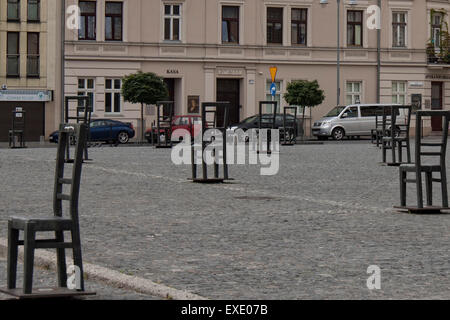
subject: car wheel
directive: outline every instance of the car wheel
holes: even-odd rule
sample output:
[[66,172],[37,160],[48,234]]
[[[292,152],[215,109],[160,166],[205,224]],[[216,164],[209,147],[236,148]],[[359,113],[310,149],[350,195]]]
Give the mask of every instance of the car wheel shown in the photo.
[[127,132],[126,132],[123,131],[118,134],[117,141],[122,144],[126,144],[129,140],[129,136]]
[[345,134],[344,130],[341,128],[335,128],[332,133],[332,135],[333,139],[339,141],[343,139],[345,135]]

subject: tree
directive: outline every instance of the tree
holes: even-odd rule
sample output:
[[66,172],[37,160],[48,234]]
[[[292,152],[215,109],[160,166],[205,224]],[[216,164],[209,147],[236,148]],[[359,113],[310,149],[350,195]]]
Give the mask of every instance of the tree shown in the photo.
[[168,94],[168,89],[162,78],[151,72],[145,73],[140,71],[138,72],[124,77],[122,84],[122,94],[124,98],[124,101],[141,104],[141,141],[144,141],[144,125],[143,112],[144,104],[148,104],[150,105],[155,104],[159,101],[167,100]]
[[304,122],[305,114],[305,107],[313,107],[319,105],[323,102],[325,98],[324,91],[320,89],[320,87],[317,80],[312,81],[302,80],[297,80],[289,83],[286,90],[286,94],[284,94],[284,99],[289,105],[300,106],[302,107],[302,119]]

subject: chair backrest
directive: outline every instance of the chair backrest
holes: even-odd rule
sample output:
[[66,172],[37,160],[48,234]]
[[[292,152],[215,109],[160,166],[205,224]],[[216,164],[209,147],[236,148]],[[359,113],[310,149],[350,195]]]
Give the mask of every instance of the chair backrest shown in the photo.
[[167,128],[171,129],[174,111],[174,102],[172,101],[159,101],[156,103],[157,111],[157,128],[167,127]]
[[25,110],[19,111],[16,110],[12,112],[12,130],[25,130]]
[[[75,221],[78,221],[78,204],[83,158],[83,153],[87,137],[87,124],[83,123],[77,124],[68,123],[64,124],[60,124],[57,153],[53,200],[54,215],[57,216],[62,217],[63,211],[62,201],[69,201],[70,218]],[[66,148],[69,147],[71,135],[76,140],[75,151],[71,177],[70,179],[64,178],[64,171],[67,158]],[[63,194],[63,185],[70,185],[70,194]]]
[[202,102],[201,108],[202,126],[202,136],[206,129],[217,129],[226,130],[229,125],[229,108],[230,102]]
[[[447,144],[448,135],[449,129],[450,111],[430,110],[417,110],[416,113],[416,123],[415,134],[416,138],[415,143],[415,160],[416,166],[420,167],[423,162],[421,157],[439,157],[440,165],[445,168],[445,163]],[[422,118],[427,116],[436,117],[441,117],[443,121],[442,122],[442,135],[440,141],[436,142],[432,141],[423,141],[422,134]],[[429,150],[423,151],[423,147],[436,148],[439,150],[435,151],[436,150],[431,151]]]
[[408,105],[396,105],[391,107],[391,120],[390,127],[391,137],[404,138],[409,138],[410,125],[411,117],[412,106]]
[[[277,111],[277,101],[260,101],[259,104],[259,109],[258,126],[260,129],[263,128],[270,128],[274,129],[275,127]],[[272,112],[270,113],[264,113],[263,110],[263,105],[272,105]],[[263,116],[265,115],[268,114],[269,118],[264,117],[264,119],[267,119],[267,121],[263,121]]]

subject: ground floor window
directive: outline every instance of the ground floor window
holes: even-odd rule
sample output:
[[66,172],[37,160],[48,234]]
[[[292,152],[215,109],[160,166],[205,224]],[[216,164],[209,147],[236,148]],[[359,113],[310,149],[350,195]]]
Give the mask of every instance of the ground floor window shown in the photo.
[[[89,98],[92,113],[95,109],[95,101],[94,97],[95,93],[95,79],[91,78],[79,78],[78,81],[78,93],[76,93],[80,96],[88,96]],[[80,100],[78,107],[83,107],[84,103]]]
[[122,111],[121,104],[122,106],[121,99],[121,79],[106,79],[105,84],[105,113],[119,113]]
[[405,104],[406,102],[406,82],[402,81],[393,81],[392,84],[392,103]]
[[348,81],[346,85],[346,104],[348,105],[353,104],[357,104],[361,103],[362,87],[362,82],[360,81]]

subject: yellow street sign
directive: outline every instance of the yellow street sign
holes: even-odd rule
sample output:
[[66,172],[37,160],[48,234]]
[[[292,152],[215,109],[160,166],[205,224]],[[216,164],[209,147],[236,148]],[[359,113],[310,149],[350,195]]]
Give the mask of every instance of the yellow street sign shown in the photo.
[[277,67],[270,67],[270,71],[271,77],[272,82],[275,82],[276,75],[277,71]]

